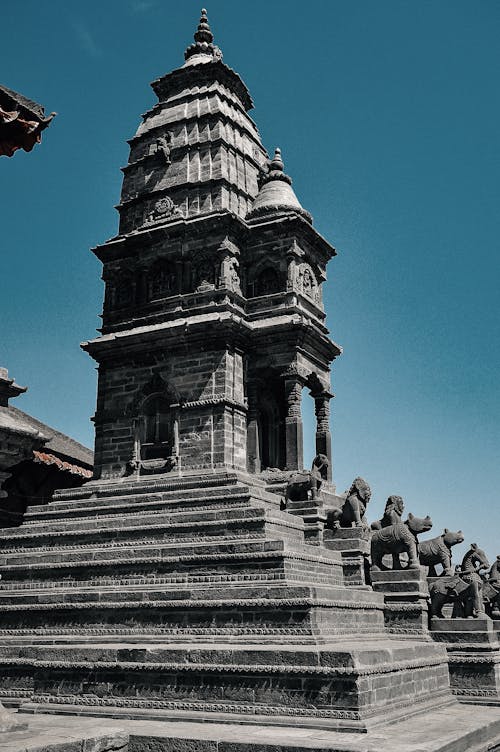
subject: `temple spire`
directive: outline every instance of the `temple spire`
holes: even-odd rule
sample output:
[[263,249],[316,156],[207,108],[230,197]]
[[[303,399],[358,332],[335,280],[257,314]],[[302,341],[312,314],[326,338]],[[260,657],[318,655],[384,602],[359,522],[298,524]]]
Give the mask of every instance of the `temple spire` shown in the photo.
[[[203,8],[198,26],[194,36],[195,43],[188,46],[184,54],[185,60],[191,62],[191,58],[202,55],[206,58],[218,60],[222,59],[222,52],[213,42],[214,37],[209,25],[207,15],[207,11]],[[200,59],[192,62],[202,62]],[[208,60],[203,60],[203,62],[208,62]]]

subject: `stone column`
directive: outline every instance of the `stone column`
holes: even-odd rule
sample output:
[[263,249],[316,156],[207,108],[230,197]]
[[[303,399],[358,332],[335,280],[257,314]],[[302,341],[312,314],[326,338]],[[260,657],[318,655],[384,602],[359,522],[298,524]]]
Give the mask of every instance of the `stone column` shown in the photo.
[[330,409],[330,400],[333,395],[327,392],[323,392],[322,394],[314,396],[315,404],[315,411],[317,423],[316,428],[316,453],[327,455],[329,462],[327,478],[330,482],[332,479],[332,463],[331,440],[331,435],[329,423]]
[[247,444],[248,470],[253,473],[259,473],[261,470],[261,465],[258,422],[258,404],[257,400],[258,390],[258,385],[255,381],[248,382],[248,412],[247,435]]
[[303,468],[303,427],[301,411],[301,401],[303,384],[299,376],[285,376],[286,411],[285,426],[286,466],[286,470],[295,470]]

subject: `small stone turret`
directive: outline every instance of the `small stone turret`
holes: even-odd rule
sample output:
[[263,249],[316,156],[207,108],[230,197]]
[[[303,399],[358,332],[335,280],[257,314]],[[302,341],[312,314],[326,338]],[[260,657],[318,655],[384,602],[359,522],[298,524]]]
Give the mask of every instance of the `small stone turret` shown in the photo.
[[249,218],[261,214],[284,211],[293,211],[298,213],[305,217],[308,221],[312,222],[312,217],[301,205],[292,187],[292,180],[284,171],[284,164],[282,160],[280,148],[276,148],[274,157],[269,164],[269,170],[262,178],[259,192],[256,197],[250,211],[247,216]]

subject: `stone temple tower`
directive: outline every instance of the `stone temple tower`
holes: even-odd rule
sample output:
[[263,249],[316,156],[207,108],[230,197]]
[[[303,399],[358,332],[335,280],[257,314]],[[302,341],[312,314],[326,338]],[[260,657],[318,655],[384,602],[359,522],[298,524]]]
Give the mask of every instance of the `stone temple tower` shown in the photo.
[[[374,725],[452,704],[445,648],[429,640],[419,569],[401,607],[390,604],[363,579],[369,532],[361,525],[333,529],[328,514],[339,500],[324,473],[319,495],[316,476],[296,472],[302,465],[301,397],[313,395],[317,414],[316,452],[331,458],[328,419],[330,365],[340,349],[329,340],[321,297],[327,263],[335,251],[316,231],[293,191],[278,149],[269,160],[248,112],[252,101],[240,77],[222,62],[204,12],[183,66],[152,83],[158,99],[133,137],[121,195],[119,235],[94,250],[102,262],[106,288],[101,336],[83,346],[99,364],[95,477],[81,488],[57,491],[50,505],[30,507],[22,527],[2,531],[0,607],[0,699],[25,711],[151,719],[202,721],[198,739],[206,739],[206,720],[237,724],[238,741],[252,737],[240,724],[315,727],[363,732]],[[285,482],[292,476],[285,510],[280,502]],[[136,749],[168,749],[153,743]]]
[[241,77],[224,63],[203,10],[194,43],[186,49],[184,65],[152,83],[158,102],[145,115],[130,145],[129,163],[123,168],[119,235],[94,250],[103,265],[103,277],[106,286],[101,337],[83,345],[100,366],[96,416],[95,477],[104,479],[167,473],[180,474],[228,469],[257,474],[269,468],[288,470],[303,468],[301,393],[314,398],[317,420],[316,451],[332,459],[329,425],[330,363],[341,351],[328,337],[322,300],[327,261],[336,253],[314,228],[310,214],[301,207],[285,171],[279,148],[270,161],[249,113],[253,103]]

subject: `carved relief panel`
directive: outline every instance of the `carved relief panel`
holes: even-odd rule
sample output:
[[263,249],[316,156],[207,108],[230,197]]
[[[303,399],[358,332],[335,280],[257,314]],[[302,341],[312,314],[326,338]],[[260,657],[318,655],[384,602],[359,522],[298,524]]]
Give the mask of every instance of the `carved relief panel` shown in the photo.
[[147,299],[151,301],[160,299],[177,294],[178,288],[176,270],[174,264],[166,260],[160,260],[152,265],[147,274]]

